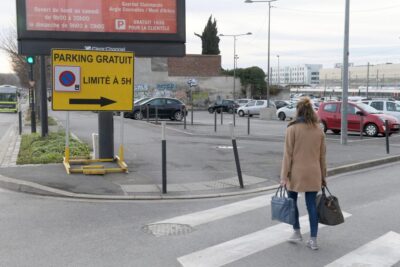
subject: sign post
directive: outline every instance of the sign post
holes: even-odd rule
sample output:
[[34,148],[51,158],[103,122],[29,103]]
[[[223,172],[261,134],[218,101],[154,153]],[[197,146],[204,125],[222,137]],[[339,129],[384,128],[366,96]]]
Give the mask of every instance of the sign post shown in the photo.
[[[72,50],[52,49],[53,81],[52,108],[56,111],[60,110],[69,111],[75,110],[86,111],[99,111],[99,160],[85,160],[71,159],[68,142],[66,142],[66,151],[64,163],[68,173],[73,171],[70,167],[70,163],[76,163],[102,161],[114,161],[113,111],[131,111],[133,107],[134,69],[134,53],[128,52],[115,52]],[[119,151],[121,155],[115,157],[121,169],[108,169],[108,171],[114,172],[120,170],[127,172],[127,167],[123,159],[122,137]],[[82,167],[82,172],[88,174],[103,174],[107,171],[101,165],[93,166],[92,169]]]

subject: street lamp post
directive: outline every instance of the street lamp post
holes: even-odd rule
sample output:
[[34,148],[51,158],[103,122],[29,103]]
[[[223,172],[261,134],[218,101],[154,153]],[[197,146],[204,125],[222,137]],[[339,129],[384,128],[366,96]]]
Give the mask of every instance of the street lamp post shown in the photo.
[[[239,34],[232,34],[228,35],[224,34],[220,34],[219,36],[224,37],[233,37],[234,41],[234,43],[233,64],[234,68],[233,69],[233,78],[234,76],[233,83],[233,99],[235,102],[236,98],[236,75],[237,59],[238,57],[236,53],[236,41],[238,36],[252,35],[251,31],[247,33]],[[234,125],[235,127],[235,110],[233,113]]]
[[270,107],[270,92],[269,88],[270,82],[270,28],[271,6],[271,2],[274,2],[278,0],[246,0],[245,3],[265,2],[268,3],[268,45],[268,53],[267,72],[267,107]]
[[280,85],[280,65],[279,62],[280,64],[279,60],[280,56],[278,55],[277,54],[278,64],[278,80],[277,84]]

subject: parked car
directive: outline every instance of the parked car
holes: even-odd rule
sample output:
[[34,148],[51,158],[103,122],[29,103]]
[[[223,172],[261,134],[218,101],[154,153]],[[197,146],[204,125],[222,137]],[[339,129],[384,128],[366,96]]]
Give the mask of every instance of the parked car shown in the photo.
[[[138,120],[142,120],[143,118],[147,118],[147,115],[151,118],[155,118],[157,113],[158,118],[168,118],[174,120],[181,121],[185,115],[186,117],[187,115],[186,105],[179,100],[178,99],[161,97],[160,97],[151,98],[135,105],[132,112],[127,113],[127,117],[132,118]],[[148,115],[147,113],[147,107],[149,112]]]
[[[292,103],[288,105],[281,108],[277,110],[276,114],[279,119],[283,121],[287,119],[288,118],[293,119],[296,115],[296,103]],[[318,111],[319,107],[320,104],[317,102],[313,102],[312,100],[312,104],[315,111]]]
[[243,106],[249,102],[253,100],[251,99],[238,99],[237,98],[236,103],[240,105],[238,106]]
[[296,116],[296,106],[293,104],[289,104],[291,105],[284,106],[277,110],[276,114],[279,119],[283,121],[287,119],[288,118],[292,119],[293,118]]
[[274,101],[274,103],[277,109],[279,109],[286,106],[290,105],[292,103],[289,101],[281,100],[278,100]]
[[[260,114],[260,110],[267,107],[267,100],[253,100],[243,106],[239,107],[237,111],[238,115],[242,117],[248,114],[251,116]],[[270,100],[270,105],[271,107],[275,107],[275,104],[271,101]]]
[[[389,126],[389,132],[390,134],[399,132],[399,122],[394,116],[387,115],[364,103],[359,103],[349,102],[347,110],[348,114],[348,131],[360,132],[360,126],[362,126],[363,131],[369,136],[376,136],[381,133],[381,134],[385,134],[385,120],[388,120]],[[341,102],[334,101],[336,102],[327,102],[321,103],[318,113],[320,120],[320,125],[324,132],[330,130],[336,134],[340,133],[341,125]],[[363,125],[361,125],[361,115],[362,117]]]
[[395,117],[400,121],[400,104],[396,103],[395,101],[385,100],[362,100],[361,102],[365,104],[367,104],[371,106],[379,111],[381,111],[385,114],[391,115]]
[[215,102],[214,104],[210,105],[208,109],[209,113],[214,113],[215,111],[218,113],[222,112],[220,111],[231,113],[231,114],[235,112],[236,112],[237,108],[239,108],[239,104],[238,104],[233,100],[226,99],[219,102]]

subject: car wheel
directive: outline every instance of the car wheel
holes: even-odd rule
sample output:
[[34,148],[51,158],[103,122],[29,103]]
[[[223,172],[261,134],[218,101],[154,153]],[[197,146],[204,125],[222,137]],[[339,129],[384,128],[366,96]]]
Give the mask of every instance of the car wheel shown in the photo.
[[214,109],[210,107],[209,109],[208,107],[208,111],[210,114],[214,113]]
[[240,117],[244,117],[245,114],[243,110],[240,110],[238,113]]
[[284,112],[280,112],[278,115],[279,119],[283,121],[286,119],[286,116]]
[[327,128],[326,123],[323,121],[322,120],[319,124],[321,129],[322,129],[324,133],[326,133],[328,129]]
[[340,134],[341,130],[337,130],[336,128],[336,130],[332,130],[333,133],[336,134]]
[[137,120],[142,120],[143,119],[143,115],[141,111],[136,111],[134,114],[134,119]]
[[233,108],[229,108],[228,111],[229,114],[233,114],[234,113],[234,109]]
[[130,113],[124,113],[124,118],[130,118]]
[[177,121],[182,121],[183,117],[183,115],[181,111],[176,111],[174,114],[174,119]]
[[367,124],[364,128],[364,132],[368,135],[366,136],[373,137],[374,137],[378,135],[378,128],[375,124],[371,123]]

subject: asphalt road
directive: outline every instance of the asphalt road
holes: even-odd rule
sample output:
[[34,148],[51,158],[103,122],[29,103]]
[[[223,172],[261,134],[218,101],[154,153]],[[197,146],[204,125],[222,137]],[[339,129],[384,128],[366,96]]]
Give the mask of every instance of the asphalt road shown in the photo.
[[[319,235],[320,251],[310,251],[303,243],[293,244],[284,241],[290,232],[290,227],[270,220],[270,213],[267,194],[222,199],[140,202],[77,201],[33,196],[0,190],[0,226],[2,230],[0,246],[0,266],[161,266],[244,266],[324,266],[364,246],[364,254],[362,258],[374,266],[373,257],[381,257],[395,266],[400,267],[400,238],[400,215],[397,211],[400,199],[398,174],[400,170],[400,166],[396,164],[329,178],[328,182],[331,192],[339,198],[342,208],[349,216],[344,224],[338,226],[320,228]],[[301,216],[306,215],[304,197],[299,198]],[[308,229],[304,226],[303,231],[306,240]],[[354,253],[349,255],[350,259],[355,259]]]

